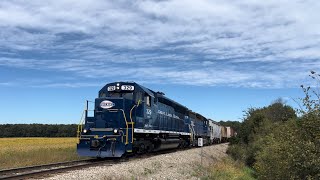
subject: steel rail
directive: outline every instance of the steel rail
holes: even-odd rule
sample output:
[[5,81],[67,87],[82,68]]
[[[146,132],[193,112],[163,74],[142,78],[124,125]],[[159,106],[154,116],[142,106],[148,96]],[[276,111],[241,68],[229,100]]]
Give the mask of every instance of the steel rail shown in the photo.
[[[38,177],[42,175],[47,175],[53,173],[61,172],[70,170],[74,170],[79,168],[86,167],[94,166],[100,164],[112,165],[111,161],[112,162],[115,163],[115,161],[114,160],[106,159],[86,159],[88,160],[83,160],[73,161],[63,162],[48,164],[33,166],[24,167],[12,169],[0,170],[0,179],[21,179],[33,177]],[[111,164],[107,164],[108,161]]]

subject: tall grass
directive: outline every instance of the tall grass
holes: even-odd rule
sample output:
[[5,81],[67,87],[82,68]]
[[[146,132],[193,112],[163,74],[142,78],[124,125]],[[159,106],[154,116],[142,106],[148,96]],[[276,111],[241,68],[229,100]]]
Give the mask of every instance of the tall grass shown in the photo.
[[214,179],[221,180],[229,179],[246,180],[254,180],[253,175],[252,177],[253,172],[251,169],[238,161],[235,161],[230,158],[226,158],[220,163],[218,163],[213,166],[209,168],[209,174],[208,179]]
[[195,171],[194,176],[199,177],[203,180],[209,179],[216,180],[256,180],[253,176],[253,171],[248,167],[244,165],[245,164],[238,161],[234,161],[231,157],[227,157],[222,160],[223,161],[216,162],[208,166],[204,166],[198,165],[195,169]]
[[76,152],[76,148],[77,138],[0,138],[0,169],[14,168],[35,165],[44,164],[58,162],[62,161],[77,160],[79,159]]

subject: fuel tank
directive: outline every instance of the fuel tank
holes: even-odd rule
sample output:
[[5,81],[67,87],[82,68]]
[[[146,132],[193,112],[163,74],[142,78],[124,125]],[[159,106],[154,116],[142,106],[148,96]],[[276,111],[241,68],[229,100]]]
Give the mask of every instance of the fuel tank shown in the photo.
[[180,144],[180,139],[168,139],[159,138],[155,139],[156,143],[155,143],[156,145],[154,151],[158,151],[162,150],[169,149],[177,148]]

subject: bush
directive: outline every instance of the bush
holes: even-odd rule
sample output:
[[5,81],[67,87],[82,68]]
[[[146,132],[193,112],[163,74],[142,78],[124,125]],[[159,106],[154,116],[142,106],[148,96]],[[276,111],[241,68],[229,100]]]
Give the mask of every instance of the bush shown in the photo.
[[[300,114],[299,118],[295,115],[295,111],[289,106],[283,104],[281,100],[278,100],[270,106],[258,109],[249,109],[241,126],[239,136],[239,142],[230,146],[228,153],[234,158],[242,161],[255,169],[258,179],[320,179],[320,95],[318,90],[310,87],[301,86],[306,96],[301,100],[302,104],[301,109],[296,111]],[[312,71],[310,76],[320,84],[320,75]]]
[[236,160],[238,160],[244,162],[246,161],[247,157],[247,146],[244,144],[236,144],[229,146],[229,148],[227,150],[227,154],[228,154]]
[[316,145],[310,140],[304,139],[304,133],[298,125],[297,121],[292,120],[284,125],[276,128],[273,133],[269,135],[264,138],[264,142],[261,146],[261,150],[257,152],[256,157],[256,162],[253,167],[258,175],[259,179],[320,179],[320,155],[319,150]]
[[248,180],[254,179],[253,175],[253,171],[249,168],[244,165],[245,164],[238,161],[235,161],[229,158],[225,158],[222,162],[216,164],[209,170],[209,174],[207,178],[202,178],[205,179],[224,180],[229,179]]

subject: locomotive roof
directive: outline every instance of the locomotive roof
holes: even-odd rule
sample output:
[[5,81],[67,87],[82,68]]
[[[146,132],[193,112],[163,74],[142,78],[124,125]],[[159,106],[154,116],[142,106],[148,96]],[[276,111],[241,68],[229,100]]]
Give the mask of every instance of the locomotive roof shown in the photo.
[[135,82],[131,82],[117,81],[119,82],[114,82],[106,84],[100,91],[107,91],[105,90],[109,87],[107,86],[118,84],[116,83],[124,84],[133,85],[140,88],[149,95],[153,97],[157,96],[157,98],[161,99],[168,104],[175,106],[179,108],[180,107],[181,109],[188,110],[188,108],[184,106],[179,103],[178,103],[171,99],[166,97],[164,94],[165,93],[157,92],[156,92],[141,85]]
[[137,84],[138,85],[143,89],[152,93],[156,95],[158,99],[161,99],[168,104],[176,108],[180,108],[182,110],[187,111],[188,109],[188,108],[173,100],[165,96],[164,93],[160,92],[156,92],[147,88],[144,87],[144,86]]
[[154,97],[154,95],[155,93],[151,90],[139,84],[135,83],[137,85],[142,89],[149,95],[153,97]]
[[169,103],[174,104],[182,107],[186,109],[188,109],[188,108],[173,100],[167,97],[160,93],[157,93],[157,97],[160,98],[161,98],[166,101],[171,102]]
[[167,104],[180,109],[184,111],[189,111],[189,113],[193,113],[197,116],[199,117],[199,116],[203,119],[207,119],[199,113],[193,112],[185,106],[165,96],[164,93],[158,92],[156,92],[141,85],[135,82],[131,82],[119,81],[118,82],[114,82],[106,84],[100,91],[106,91],[108,87],[108,86],[112,85],[116,85],[117,83],[124,84],[133,85],[140,88],[145,92],[152,97],[156,97],[155,96],[162,101]]
[[219,123],[211,119],[208,119],[208,120],[217,125],[221,125]]

